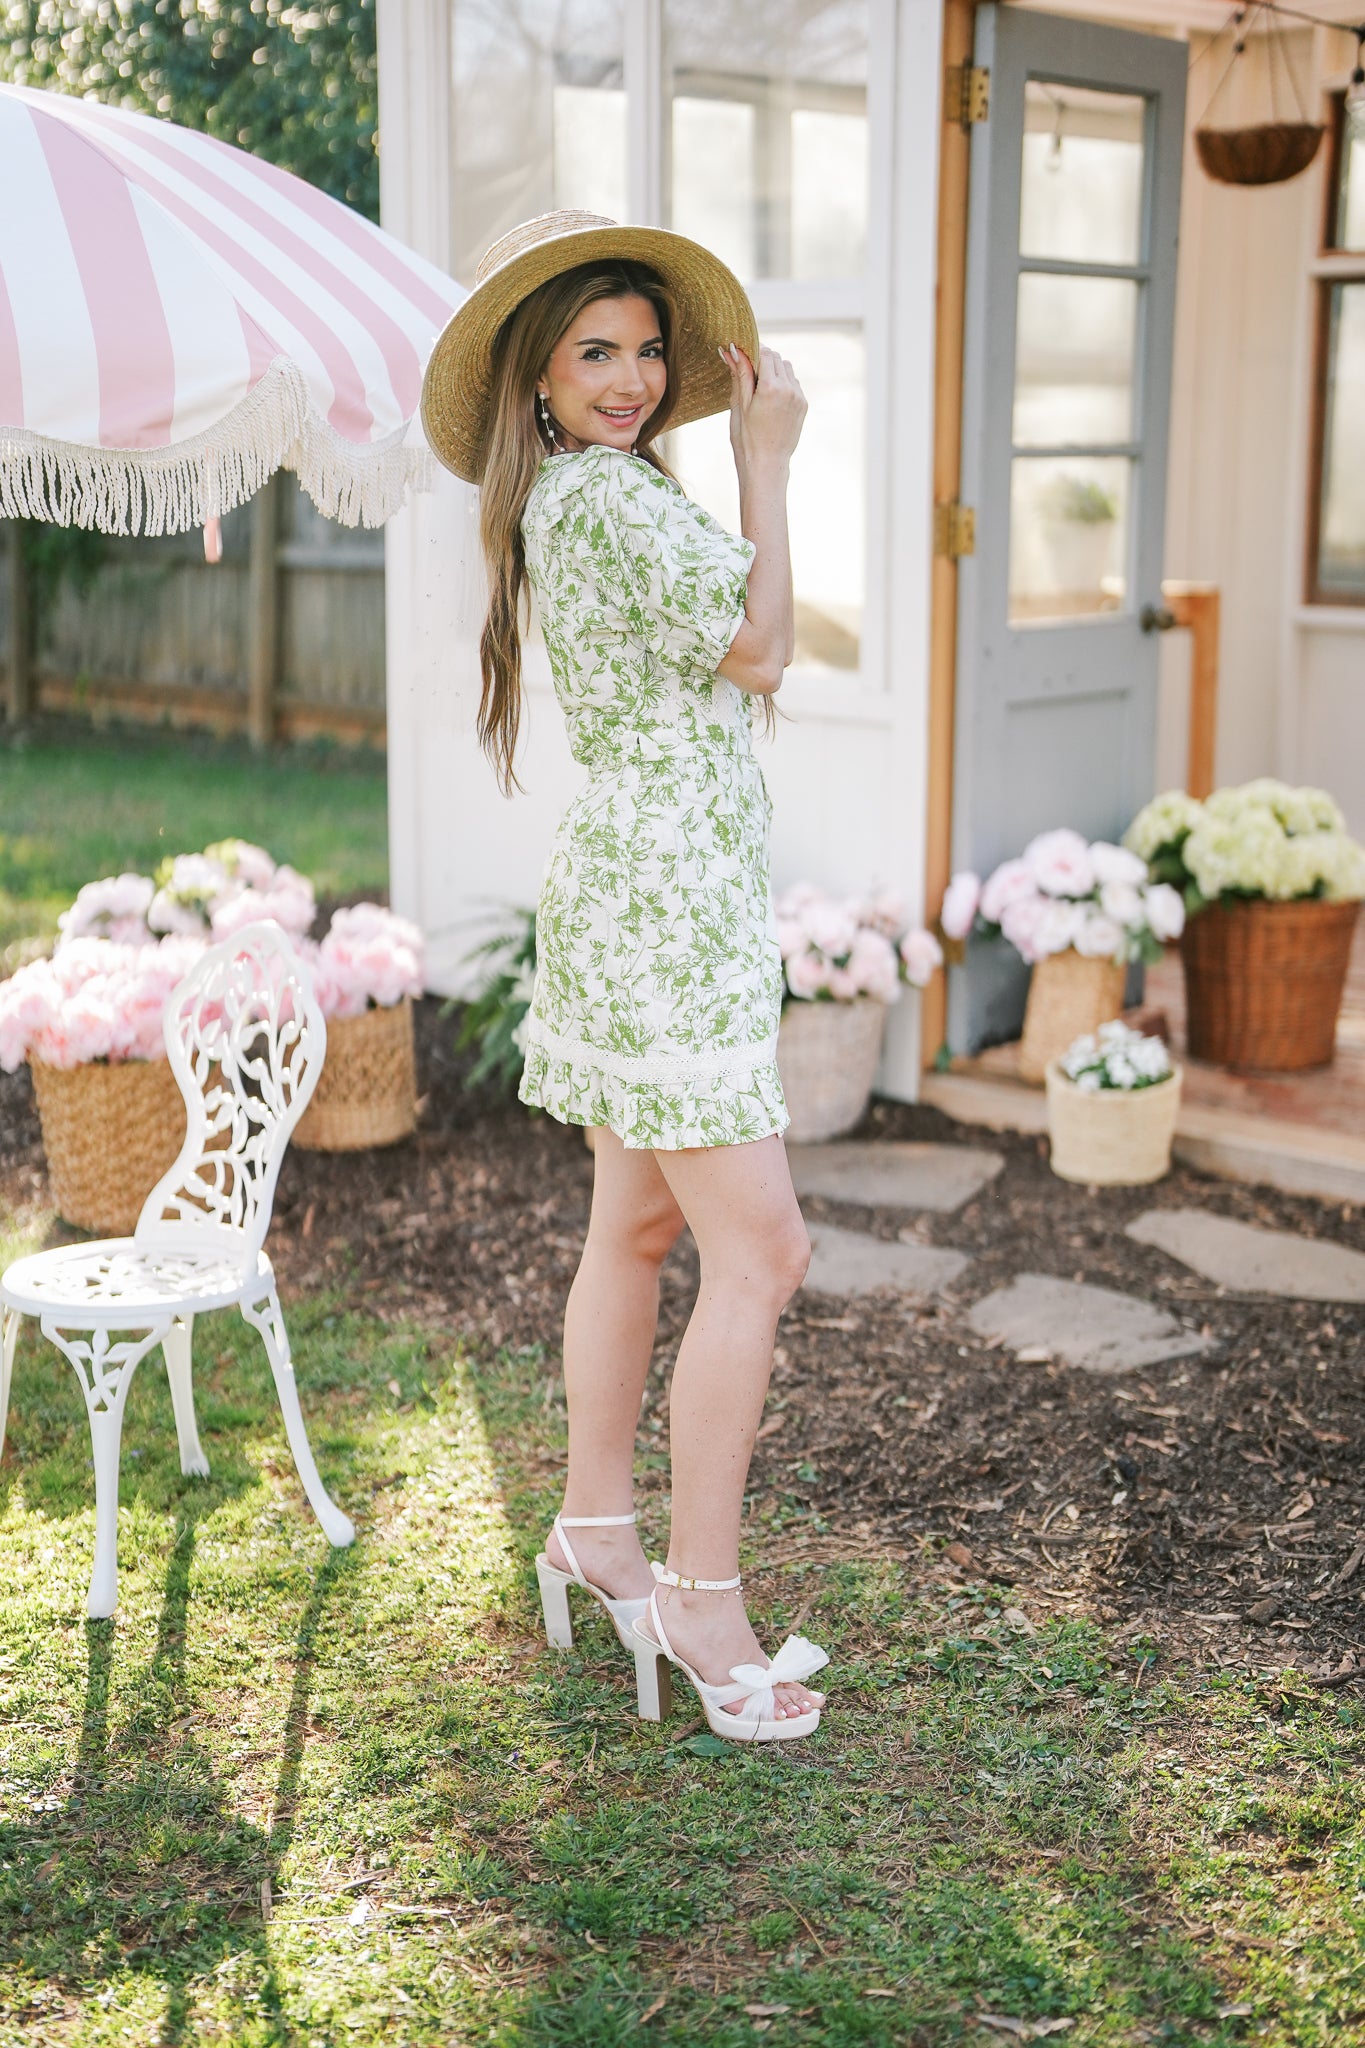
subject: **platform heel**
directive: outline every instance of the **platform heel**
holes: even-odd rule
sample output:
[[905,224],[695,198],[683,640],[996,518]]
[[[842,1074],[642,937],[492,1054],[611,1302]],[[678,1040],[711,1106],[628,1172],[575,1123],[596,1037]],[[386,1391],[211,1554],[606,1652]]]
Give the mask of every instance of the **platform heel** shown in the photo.
[[648,1644],[637,1628],[633,1645],[635,1658],[638,1714],[641,1719],[659,1722],[672,1712],[672,1691],[671,1668],[667,1653],[657,1646]]
[[633,1512],[627,1515],[582,1517],[556,1516],[553,1526],[569,1569],[558,1568],[543,1551],[535,1558],[547,1642],[552,1648],[569,1649],[574,1641],[568,1594],[570,1586],[579,1586],[604,1608],[623,1646],[634,1651],[633,1624],[645,1611],[648,1597],[614,1598],[584,1576],[566,1533],[567,1527],[631,1525],[637,1520]]

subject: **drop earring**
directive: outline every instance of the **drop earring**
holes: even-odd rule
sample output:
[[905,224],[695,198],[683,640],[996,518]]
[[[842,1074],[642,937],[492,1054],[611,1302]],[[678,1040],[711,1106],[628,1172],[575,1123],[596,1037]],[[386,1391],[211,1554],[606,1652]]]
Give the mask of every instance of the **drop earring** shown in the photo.
[[540,420],[542,428],[552,451],[558,452],[559,445],[557,440],[546,394],[540,393],[539,398]]

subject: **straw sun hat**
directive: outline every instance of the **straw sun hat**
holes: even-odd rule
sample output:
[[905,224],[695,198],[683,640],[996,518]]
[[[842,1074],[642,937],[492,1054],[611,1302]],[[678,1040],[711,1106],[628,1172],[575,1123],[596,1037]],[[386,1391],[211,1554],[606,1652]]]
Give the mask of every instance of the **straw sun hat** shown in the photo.
[[740,282],[723,262],[693,239],[659,228],[623,225],[579,209],[565,209],[536,217],[509,231],[488,249],[477,268],[475,287],[438,337],[424,376],[420,414],[426,437],[440,460],[459,476],[475,484],[483,478],[486,413],[491,390],[493,348],[500,327],[517,305],[546,280],[589,260],[634,259],[650,265],[670,289],[676,313],[672,371],[676,398],[669,425],[682,424],[730,407],[730,372],[716,352],[723,343],[737,342],[757,365],[759,348],[755,317]]

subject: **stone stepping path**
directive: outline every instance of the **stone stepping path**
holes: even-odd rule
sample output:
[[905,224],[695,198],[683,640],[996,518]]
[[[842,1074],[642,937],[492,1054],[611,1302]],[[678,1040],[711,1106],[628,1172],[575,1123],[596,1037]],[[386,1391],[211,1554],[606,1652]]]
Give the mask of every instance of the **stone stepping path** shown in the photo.
[[1149,1304],[1114,1291],[1027,1272],[975,1304],[967,1319],[979,1336],[1002,1341],[1014,1353],[1037,1363],[1053,1359],[1092,1373],[1109,1374],[1204,1353],[1211,1348],[1208,1341]]
[[971,1262],[966,1254],[950,1249],[877,1239],[863,1232],[826,1224],[811,1225],[812,1260],[804,1285],[804,1292],[842,1296],[866,1295],[887,1288],[921,1299],[935,1295],[955,1282]]
[[982,1148],[911,1142],[850,1142],[790,1146],[788,1156],[796,1193],[871,1206],[892,1206],[919,1211],[954,1212],[992,1181],[1005,1165],[1001,1154]]
[[1148,1210],[1127,1226],[1127,1235],[1138,1242],[1155,1246],[1212,1282],[1232,1290],[1323,1302],[1365,1302],[1365,1255],[1341,1246],[1286,1232],[1257,1227],[1196,1209]]

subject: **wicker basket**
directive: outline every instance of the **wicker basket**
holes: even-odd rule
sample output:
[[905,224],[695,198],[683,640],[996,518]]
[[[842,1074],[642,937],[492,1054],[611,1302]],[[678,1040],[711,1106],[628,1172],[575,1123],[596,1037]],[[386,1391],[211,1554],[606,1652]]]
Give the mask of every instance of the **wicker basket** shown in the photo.
[[53,1198],[60,1215],[69,1223],[105,1235],[131,1234],[148,1193],[174,1162],[186,1132],[184,1100],[167,1059],[109,1064],[93,1063],[63,1070],[32,1059],[30,1064]]
[[1202,166],[1209,176],[1220,182],[1244,186],[1256,186],[1284,182],[1300,174],[1312,162],[1324,131],[1322,126],[1309,123],[1269,122],[1234,129],[1196,128],[1194,138]]
[[1169,1079],[1141,1089],[1083,1091],[1053,1061],[1045,1071],[1052,1171],[1064,1180],[1090,1185],[1143,1185],[1159,1179],[1170,1169],[1172,1142],[1180,1104],[1182,1070],[1175,1066]]
[[1079,1035],[1094,1032],[1100,1024],[1118,1017],[1122,1009],[1126,967],[1107,959],[1087,958],[1071,948],[1037,962],[1032,969],[1019,1054],[1019,1072],[1027,1081],[1042,1082],[1051,1062],[1065,1052]]
[[413,1011],[410,997],[396,1005],[371,1009],[355,1017],[333,1019],[328,1022],[326,1054],[317,1087],[293,1134],[292,1144],[309,1151],[349,1151],[389,1145],[408,1137],[416,1128],[416,1092]]
[[1258,900],[1212,905],[1190,919],[1181,940],[1187,1002],[1187,1049],[1192,1057],[1234,1068],[1291,1071],[1329,1064],[1334,1057],[1337,1022],[1360,904],[1309,899],[1285,902]]
[[782,1010],[776,1057],[790,1121],[785,1136],[793,1143],[817,1142],[839,1136],[854,1127],[866,1110],[882,1048],[887,1007],[876,999],[860,997],[850,1001],[790,1000]]

